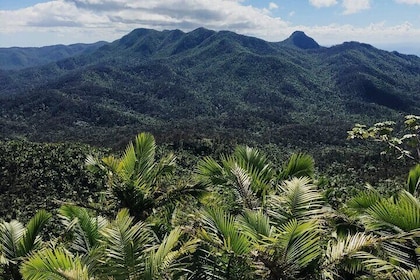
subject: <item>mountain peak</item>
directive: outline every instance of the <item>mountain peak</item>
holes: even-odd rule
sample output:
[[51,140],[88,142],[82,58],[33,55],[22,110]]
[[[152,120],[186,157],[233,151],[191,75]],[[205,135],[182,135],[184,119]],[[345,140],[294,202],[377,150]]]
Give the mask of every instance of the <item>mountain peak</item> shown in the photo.
[[283,42],[301,49],[316,49],[320,48],[320,46],[315,40],[308,36],[302,31],[296,31],[292,33],[292,35]]

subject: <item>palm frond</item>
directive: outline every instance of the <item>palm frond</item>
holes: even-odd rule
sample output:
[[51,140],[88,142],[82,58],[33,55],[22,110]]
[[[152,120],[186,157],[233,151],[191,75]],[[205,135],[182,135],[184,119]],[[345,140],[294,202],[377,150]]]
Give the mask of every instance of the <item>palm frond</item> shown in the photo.
[[350,260],[356,254],[364,249],[372,246],[380,242],[377,238],[370,234],[361,233],[357,233],[353,235],[349,235],[345,238],[339,238],[335,241],[329,241],[325,254],[324,262],[322,266],[322,274],[324,278],[329,279],[334,279],[334,275],[336,275],[339,268],[342,268],[349,271],[349,270],[353,273],[363,268],[359,265],[352,264],[353,269],[349,269],[346,265],[347,265],[346,261]]
[[128,209],[121,209],[118,213],[115,220],[102,230],[102,235],[104,236],[105,256],[104,264],[106,273],[116,278],[133,277],[137,277],[143,273],[144,269],[147,252],[151,249],[154,240],[152,231],[148,225],[142,222],[140,222],[133,224],[134,217],[130,217]]
[[197,167],[197,176],[199,181],[207,185],[213,184],[215,185],[224,184],[226,181],[226,175],[223,168],[216,160],[211,157],[205,157],[199,161]]
[[247,174],[245,170],[238,166],[235,166],[231,171],[234,176],[235,180],[234,184],[236,197],[238,201],[238,204],[242,204],[244,208],[254,209],[260,206],[259,199],[255,195],[251,188],[251,177]]
[[62,248],[56,248],[54,249],[46,248],[35,253],[21,265],[20,271],[24,280],[41,280],[45,279],[56,280],[90,280],[87,267],[82,262],[80,258],[72,255]]
[[318,190],[316,185],[312,184],[310,179],[306,177],[294,178],[283,182],[279,189],[279,195],[273,195],[269,197],[267,204],[269,208],[268,214],[278,223],[283,223],[285,220],[293,218],[300,220],[301,219],[310,219],[326,213],[326,209],[324,207],[324,202],[321,194]]
[[406,232],[420,228],[420,202],[412,195],[406,191],[401,191],[397,198],[382,199],[373,205],[365,211],[365,215],[361,215],[360,219],[369,230],[387,230],[396,233]]
[[25,228],[21,222],[14,220],[8,222],[4,222],[0,224],[0,248],[2,257],[4,263],[15,262],[16,258],[21,257],[19,247],[21,240],[25,233]]
[[72,236],[72,248],[78,252],[83,254],[87,254],[94,247],[99,245],[100,238],[101,236],[100,231],[107,226],[108,222],[106,219],[100,216],[95,216],[91,215],[87,209],[80,207],[72,205],[63,205],[59,210],[59,214],[65,227],[67,232],[71,232]]
[[252,247],[251,245],[250,238],[239,230],[236,218],[220,209],[209,209],[203,213],[203,219],[204,227],[201,232],[201,237],[212,245],[217,247],[227,253],[234,254],[238,256],[249,253]]
[[148,133],[141,133],[137,135],[137,136],[134,142],[135,155],[137,160],[135,169],[137,174],[145,174],[148,169],[154,164],[155,158],[156,145],[155,140],[152,134]]
[[355,217],[357,215],[363,214],[368,208],[372,206],[379,201],[382,197],[377,191],[371,190],[367,190],[360,192],[351,198],[346,202],[346,213],[347,213],[351,216]]
[[253,180],[257,188],[255,191],[257,191],[263,186],[268,184],[272,180],[274,173],[272,167],[265,154],[264,154],[257,149],[246,146],[237,146],[233,154],[235,161],[242,169],[246,170]]
[[288,161],[284,166],[280,176],[281,179],[290,179],[294,177],[313,177],[314,173],[315,167],[314,159],[309,155],[301,153],[297,154],[293,154]]
[[397,272],[393,274],[393,279],[398,280],[416,280],[420,279],[420,268],[415,268],[417,269],[409,270],[405,270]]
[[268,216],[261,211],[257,211],[245,210],[241,216],[239,217],[238,221],[242,229],[244,229],[243,232],[254,240],[261,240],[271,236],[274,228],[270,225],[270,221]]
[[320,237],[317,223],[313,221],[305,222],[299,222],[293,219],[279,227],[279,232],[275,237],[277,245],[278,243],[284,250],[284,261],[288,263],[297,264],[302,268],[318,258],[321,252],[321,248],[319,243]]
[[420,164],[418,164],[410,170],[409,173],[407,180],[407,191],[413,195],[419,195],[420,181]]
[[20,241],[19,252],[19,256],[23,256],[27,254],[39,245],[40,240],[39,235],[41,231],[53,215],[44,210],[40,210],[35,214],[33,218],[31,218],[27,225],[24,233]]
[[180,239],[182,232],[180,228],[176,226],[169,234],[165,236],[157,249],[150,252],[146,265],[146,272],[143,279],[150,279],[150,280],[158,278],[173,279],[175,274],[189,274],[188,267],[189,263],[183,262],[182,256],[188,253],[192,253],[195,251],[198,240],[191,240],[183,244],[180,244]]

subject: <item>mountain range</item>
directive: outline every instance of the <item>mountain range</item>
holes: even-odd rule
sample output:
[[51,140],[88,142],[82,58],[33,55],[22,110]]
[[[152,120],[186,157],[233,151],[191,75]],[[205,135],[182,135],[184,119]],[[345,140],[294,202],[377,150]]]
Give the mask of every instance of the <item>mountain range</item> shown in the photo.
[[200,28],[187,33],[177,30],[158,31],[147,29],[136,29],[120,39],[110,43],[102,42],[87,45],[55,46],[40,48],[0,48],[0,138],[5,139],[23,138],[36,141],[79,141],[97,145],[115,145],[126,141],[139,131],[151,131],[161,142],[182,143],[205,139],[215,141],[253,144],[268,143],[304,148],[320,145],[345,146],[346,131],[356,122],[368,123],[389,119],[396,119],[405,114],[420,114],[420,57],[385,51],[357,42],[348,42],[330,47],[323,47],[303,32],[297,31],[283,42],[271,42],[226,31],[214,31]]

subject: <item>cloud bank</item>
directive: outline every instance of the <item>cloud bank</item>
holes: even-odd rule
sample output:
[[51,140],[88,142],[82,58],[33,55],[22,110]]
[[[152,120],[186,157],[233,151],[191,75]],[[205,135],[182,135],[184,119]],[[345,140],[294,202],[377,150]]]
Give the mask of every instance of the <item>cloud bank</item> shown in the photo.
[[[266,8],[258,8],[245,4],[240,0],[169,0],[149,1],[127,0],[54,0],[22,9],[10,11],[6,10],[0,11],[0,36],[4,38],[11,38],[17,34],[24,36],[33,36],[39,38],[46,38],[43,45],[53,44],[46,39],[53,34],[54,40],[61,38],[61,43],[91,42],[102,40],[112,41],[139,27],[161,30],[170,29],[180,29],[187,32],[199,27],[217,30],[228,30],[242,34],[258,37],[270,41],[280,41],[286,39],[294,30],[301,30],[314,38],[322,45],[331,45],[350,40],[381,44],[401,40],[410,41],[420,37],[420,30],[408,23],[388,27],[384,22],[376,23],[363,27],[333,24],[318,26],[309,26],[295,25],[284,19],[272,16],[272,11],[279,8],[275,2],[270,2]],[[335,0],[309,0],[310,4],[319,8],[328,7],[341,4],[345,14],[352,14],[368,9],[371,4],[371,0],[344,0],[339,2]],[[420,1],[412,0],[394,0],[401,3],[417,5]],[[9,42],[2,41],[3,46]]]

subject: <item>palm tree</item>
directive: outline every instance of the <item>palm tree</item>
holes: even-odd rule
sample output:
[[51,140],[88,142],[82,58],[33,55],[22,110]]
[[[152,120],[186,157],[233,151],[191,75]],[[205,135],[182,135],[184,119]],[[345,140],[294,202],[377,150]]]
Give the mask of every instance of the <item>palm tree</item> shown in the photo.
[[19,272],[19,264],[32,252],[40,248],[42,243],[40,233],[51,217],[51,214],[44,210],[40,210],[31,218],[26,227],[16,219],[9,222],[4,222],[0,223],[0,264],[3,269],[3,275],[5,279],[21,279],[21,276]]
[[94,279],[89,273],[88,267],[84,264],[82,259],[77,255],[73,255],[62,247],[52,248],[47,247],[35,253],[27,260],[23,263],[20,269],[23,279],[28,280],[39,280],[43,279],[56,280],[89,280]]
[[296,177],[313,176],[314,170],[314,163],[313,158],[308,155],[302,154],[292,155],[288,161],[284,164],[282,171],[276,172],[273,166],[264,154],[257,149],[239,145],[231,155],[222,155],[220,164],[211,157],[206,157],[198,163],[197,174],[197,180],[202,184],[214,190],[215,193],[221,193],[223,203],[220,203],[220,197],[216,197],[216,204],[230,205],[234,204],[233,209],[255,209],[259,207],[265,207],[267,197],[277,191],[275,187],[279,182]]
[[25,279],[70,279],[74,280],[103,279],[179,279],[191,273],[188,269],[189,255],[195,251],[197,240],[184,238],[184,234],[180,227],[175,228],[160,240],[151,229],[151,225],[142,221],[135,223],[133,217],[129,215],[128,209],[121,209],[114,220],[109,222],[94,216],[85,209],[75,206],[67,206],[60,209],[61,216],[66,227],[66,242],[51,242],[51,246],[40,250],[32,254],[21,266],[20,271]]
[[133,143],[128,144],[122,157],[118,158],[111,156],[106,157],[101,160],[96,159],[92,156],[88,156],[86,162],[89,169],[93,171],[102,170],[106,172],[110,189],[118,200],[121,207],[130,209],[131,214],[140,220],[144,220],[156,209],[172,202],[183,196],[190,195],[196,195],[203,190],[191,185],[168,185],[168,178],[172,175],[175,168],[175,155],[169,154],[156,162],[156,145],[154,137],[148,133],[139,133]]

